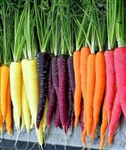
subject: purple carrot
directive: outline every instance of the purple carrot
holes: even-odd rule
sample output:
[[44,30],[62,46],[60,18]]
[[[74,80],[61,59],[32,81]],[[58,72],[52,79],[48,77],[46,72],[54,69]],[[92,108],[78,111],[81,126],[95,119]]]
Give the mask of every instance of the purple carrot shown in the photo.
[[[48,97],[50,101],[51,91],[53,82],[52,79],[52,69],[51,64],[49,68],[49,73],[48,86]],[[50,65],[52,62],[53,55],[50,55]]]
[[81,131],[83,131],[84,127],[83,117],[84,111],[84,103],[83,105],[84,101],[82,99],[81,109],[80,122]]
[[64,130],[66,125],[67,119],[67,106],[66,99],[67,93],[66,95],[67,91],[66,85],[67,81],[67,62],[66,58],[67,59],[65,55],[59,55],[58,58],[58,67],[59,83],[59,91],[58,95],[59,93],[58,101],[59,99],[59,104],[60,118],[62,125],[62,126]]
[[56,111],[54,119],[54,124],[55,128],[59,127],[61,123],[60,118],[59,104],[59,101],[57,99],[56,107]]
[[74,109],[73,110],[71,116],[71,121],[70,126],[73,127],[74,127],[75,118]]
[[74,75],[73,62],[73,56],[69,56],[67,60],[68,66],[68,72],[70,79],[70,83],[72,88],[72,92],[74,96],[75,86],[75,80]]
[[36,123],[36,127],[39,128],[40,123],[43,116],[45,106],[46,98],[46,97],[48,93],[48,81],[49,71],[50,59],[50,55],[47,53],[45,53],[41,52],[37,54],[37,66],[38,70],[39,84],[39,94],[38,107],[37,114]]
[[50,99],[48,108],[46,118],[47,127],[48,126],[51,124],[53,116],[55,111],[54,111],[56,103],[56,92],[54,87],[52,84],[52,87],[50,95]]
[[56,90],[57,97],[58,97],[59,83],[58,71],[58,67],[57,60],[58,60],[57,56],[54,56],[52,59],[51,68],[52,66],[52,78],[55,90]]
[[67,122],[65,130],[66,135],[71,124],[71,117],[73,109],[73,103],[74,103],[72,90],[69,78],[69,75],[68,77],[68,87],[67,85],[68,89],[67,92],[68,90],[67,94],[68,92],[67,97]]

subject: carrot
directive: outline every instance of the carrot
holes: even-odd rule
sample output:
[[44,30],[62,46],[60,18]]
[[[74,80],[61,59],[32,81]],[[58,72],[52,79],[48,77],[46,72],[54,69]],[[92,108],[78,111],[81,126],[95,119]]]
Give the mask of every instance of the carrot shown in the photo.
[[[85,106],[86,108],[86,95],[87,81],[87,60],[90,53],[90,51],[89,47],[82,47],[81,49],[81,53],[80,56],[81,54],[80,59],[80,67],[81,81],[81,89],[83,97],[84,103],[83,102],[84,108],[84,110],[86,110]],[[86,111],[84,111],[83,118],[83,123],[86,124]]]
[[20,122],[22,111],[22,104],[21,106],[22,102],[22,76],[21,63],[19,62],[12,62],[10,66],[10,80],[11,96],[12,102],[14,110],[14,112],[16,115],[17,116],[13,118],[16,120],[14,120],[16,128],[19,129],[20,129]]
[[81,135],[81,140],[84,145],[86,145],[86,138],[87,132],[86,128],[84,128]]
[[9,66],[3,65],[1,69],[1,95],[0,93],[1,97],[1,111],[3,119],[5,120],[7,111],[7,94],[9,82],[9,73],[10,69]]
[[86,119],[87,135],[89,136],[91,132],[92,128],[93,118],[93,101],[95,89],[95,62],[96,54],[91,54],[88,56],[87,65],[87,81],[86,96],[86,109],[85,107],[86,115]]
[[31,59],[33,60],[28,60],[26,64],[27,71],[26,76],[27,76],[27,80],[28,96],[28,100],[29,108],[31,113],[32,119],[32,125],[34,125],[36,121],[37,113],[38,100],[39,96],[39,87],[38,78],[37,63],[36,59]]
[[56,104],[56,93],[53,83],[52,86],[50,93],[50,94],[49,98],[50,96],[49,104],[46,116],[46,123],[48,127],[51,123],[53,118],[55,106]]
[[8,134],[8,135],[12,135],[12,124],[13,126],[12,122],[13,124],[12,116],[12,112],[11,101],[10,88],[10,78],[9,81],[7,82],[9,82],[8,86],[7,95],[7,103],[6,108],[7,106],[6,118],[5,123],[6,121],[6,127]]
[[106,68],[105,63],[104,52],[99,52],[96,54],[95,65],[95,72],[96,76],[95,85],[95,89],[93,103],[93,118],[95,127],[95,129],[99,121],[99,119],[101,107],[103,100],[104,93],[105,89],[106,77]]
[[105,93],[104,104],[103,102],[102,113],[102,123],[100,129],[100,148],[99,146],[100,150],[103,148],[105,140],[105,133],[107,129],[108,125],[108,119],[107,108],[106,97],[107,93]]
[[24,124],[26,128],[26,129],[29,133],[30,130],[31,120],[31,115],[29,107],[28,100],[26,93],[26,89],[24,83],[24,81],[22,81],[22,115],[24,120]]
[[[2,126],[2,123],[3,123],[2,113],[1,113],[1,98],[0,98],[0,128]],[[2,67],[0,66],[0,90],[1,90],[1,69]],[[0,97],[2,97],[0,96]]]
[[83,98],[84,99],[86,99],[86,94],[87,80],[87,60],[90,53],[90,51],[89,47],[82,47],[80,53],[81,53],[80,56],[80,67],[81,81],[81,87]]
[[109,122],[111,117],[112,111],[112,110],[115,98],[115,90],[116,92],[115,86],[116,88],[115,83],[116,85],[115,73],[114,58],[114,50],[106,50],[104,54],[105,58],[106,68],[106,91],[107,89],[106,94],[106,102],[107,108],[108,120]]
[[67,88],[67,82],[66,84],[67,80],[67,59],[66,55],[59,55],[58,58],[58,69],[59,85],[59,92],[58,90],[59,94],[58,92],[59,96],[58,98],[59,104],[58,102],[59,106],[60,118],[62,125],[63,128],[65,129],[66,124],[67,120],[67,101],[66,103],[67,96],[66,98],[67,94],[67,90],[66,86]]
[[81,51],[75,51],[73,55],[73,64],[75,79],[75,88],[74,101],[74,105],[75,119],[75,123],[74,125],[76,130],[77,125],[79,121],[79,117],[81,112],[81,97],[82,99],[81,92],[81,81],[80,66],[80,59]]
[[119,98],[122,110],[125,117],[126,119],[126,99],[125,101],[126,93],[125,87],[126,85],[126,62],[125,63],[126,55],[126,47],[118,47],[120,48],[116,48],[114,52],[114,61],[115,69],[116,79],[117,91],[119,95]]
[[112,113],[111,120],[109,125],[108,136],[108,144],[109,146],[112,142],[113,138],[113,136],[117,128],[120,116],[121,116],[121,110],[120,99],[118,91],[117,90],[116,95],[113,108]]
[[49,73],[50,59],[50,55],[47,53],[45,53],[41,52],[37,54],[37,67],[38,71],[39,87],[39,93],[38,106],[37,113],[36,124],[37,128],[39,128],[39,124],[43,116],[44,110],[46,99],[46,97],[48,93],[48,79]]

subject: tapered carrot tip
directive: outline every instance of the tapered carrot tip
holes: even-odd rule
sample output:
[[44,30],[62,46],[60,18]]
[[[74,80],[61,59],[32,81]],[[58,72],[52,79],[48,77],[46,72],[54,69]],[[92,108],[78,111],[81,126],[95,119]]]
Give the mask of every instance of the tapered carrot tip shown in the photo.
[[113,135],[110,135],[108,138],[108,145],[109,147],[112,143],[113,139]]
[[7,134],[11,136],[12,134],[12,129],[10,127],[7,132],[9,133]]
[[37,130],[38,128],[39,130],[39,125],[41,124],[36,123]]
[[102,150],[102,149],[104,145],[105,137],[102,137],[100,143],[100,145],[99,149]]
[[76,130],[79,120],[79,119],[76,118],[75,121],[74,126],[75,131]]

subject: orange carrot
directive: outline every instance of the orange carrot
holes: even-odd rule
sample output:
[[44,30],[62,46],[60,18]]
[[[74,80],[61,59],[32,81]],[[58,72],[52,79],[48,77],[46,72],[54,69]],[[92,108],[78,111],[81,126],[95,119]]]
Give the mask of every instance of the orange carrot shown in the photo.
[[75,51],[73,55],[73,63],[75,78],[75,88],[74,101],[74,105],[75,119],[75,130],[79,121],[79,117],[81,112],[81,82],[80,67],[80,56],[81,52],[79,51]]
[[81,80],[81,87],[83,98],[84,100],[86,97],[86,93],[87,79],[87,59],[90,53],[90,51],[89,47],[82,47],[80,53],[81,53],[80,56],[80,66]]
[[93,102],[93,116],[95,127],[95,129],[99,121],[99,119],[101,107],[103,100],[104,93],[105,89],[106,77],[106,68],[105,61],[104,52],[100,52],[100,51],[96,54],[95,67],[96,78],[95,85],[95,90]]
[[91,133],[91,137],[92,141],[94,140],[95,136],[96,129],[95,126],[94,119],[93,122]]
[[86,96],[86,104],[85,108],[87,109],[85,109],[86,113],[86,121],[87,135],[89,136],[91,132],[92,128],[93,120],[93,100],[95,88],[95,62],[96,54],[92,54],[94,53],[90,54],[88,57],[87,64],[87,81]]
[[[1,110],[1,96],[0,97],[0,128],[2,126],[3,120]],[[0,92],[1,90],[1,69],[2,67],[0,65]],[[0,94],[1,95],[1,91]]]
[[[86,102],[85,98],[86,100],[86,93],[87,79],[87,59],[90,53],[90,51],[89,47],[83,47],[81,48],[80,61],[80,67],[81,81],[81,89],[84,102],[84,108],[85,111]],[[84,110],[83,119],[84,125],[86,121],[85,119],[87,118],[85,117],[86,115],[86,110],[85,112]]]
[[107,129],[108,125],[108,121],[107,108],[106,100],[106,96],[105,96],[103,105],[102,110],[102,124],[100,130],[100,141],[101,139],[100,144],[100,150],[103,148],[105,140],[105,133]]
[[6,128],[9,135],[12,135],[12,115],[11,102],[10,89],[10,79],[9,81],[7,95],[7,107],[6,105],[7,109],[6,120]]
[[3,119],[5,119],[6,118],[7,108],[6,109],[7,105],[7,94],[9,79],[9,74],[10,70],[9,66],[3,65],[1,69],[1,96],[0,94],[1,98],[1,111]]
[[86,146],[86,137],[87,133],[86,128],[84,128],[82,134],[81,135],[81,139],[82,143]]

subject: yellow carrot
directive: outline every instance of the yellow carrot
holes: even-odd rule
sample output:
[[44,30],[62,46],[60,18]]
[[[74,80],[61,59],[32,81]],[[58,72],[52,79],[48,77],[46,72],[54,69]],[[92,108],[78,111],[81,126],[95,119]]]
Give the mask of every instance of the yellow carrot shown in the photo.
[[28,96],[28,101],[31,114],[32,118],[32,124],[35,124],[36,120],[37,112],[38,103],[39,93],[38,76],[37,67],[37,63],[36,59],[32,59],[34,60],[28,60],[26,64],[27,68],[27,80]]
[[21,63],[19,62],[12,62],[10,66],[10,81],[11,93],[11,97],[13,105],[14,115],[15,115],[14,119],[15,125],[18,130],[20,129],[20,121],[22,114],[22,78]]
[[22,112],[24,120],[24,123],[26,127],[26,130],[29,132],[30,131],[31,117],[29,106],[27,97],[26,92],[25,85],[24,87],[24,82],[22,82]]

